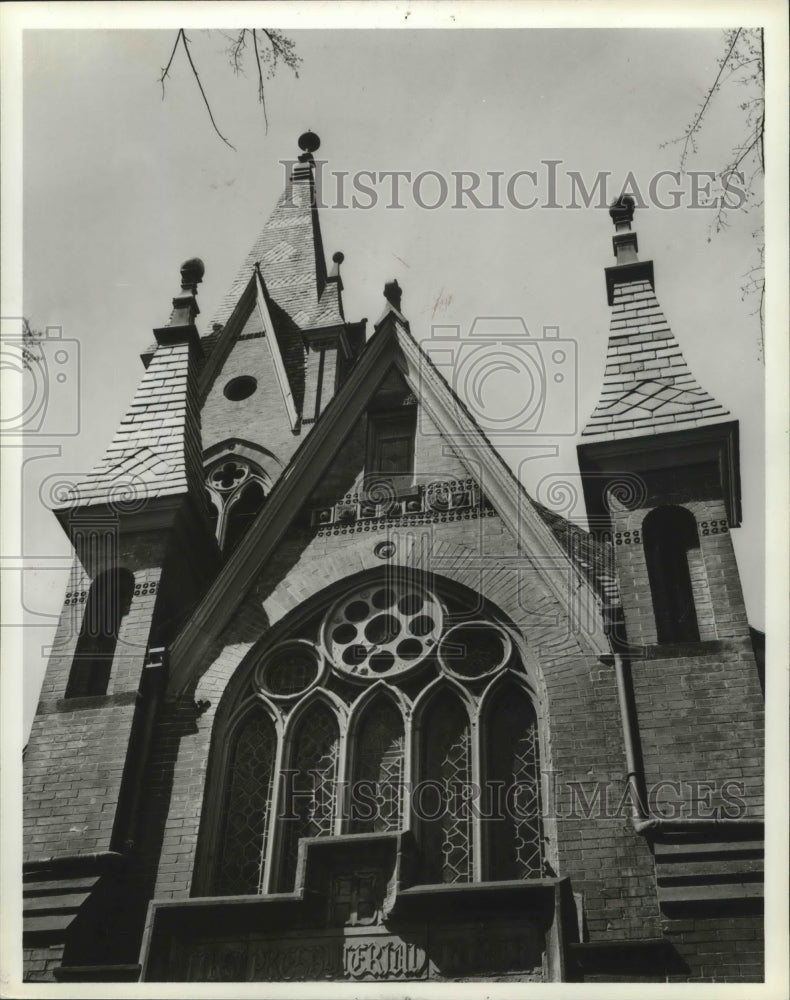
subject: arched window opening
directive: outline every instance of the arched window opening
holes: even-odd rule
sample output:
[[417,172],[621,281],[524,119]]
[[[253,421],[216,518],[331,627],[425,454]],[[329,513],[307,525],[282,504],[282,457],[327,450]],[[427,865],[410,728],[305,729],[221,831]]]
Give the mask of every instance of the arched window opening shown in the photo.
[[263,505],[267,490],[267,477],[258,466],[248,460],[232,455],[215,461],[208,470],[205,483],[209,501],[209,519],[222,549],[227,555],[235,549],[247,531]]
[[386,832],[400,829],[404,750],[404,728],[401,714],[389,698],[380,695],[366,710],[359,729],[356,743],[354,777],[351,787],[350,814],[352,832]]
[[472,857],[472,814],[470,804],[471,780],[471,743],[468,717],[457,697],[446,691],[437,697],[424,718],[421,777],[423,784],[414,804],[421,824],[427,881],[432,882],[452,883],[471,881],[473,876]]
[[537,716],[529,697],[516,684],[506,684],[495,696],[485,716],[485,768],[483,825],[487,878],[497,880],[539,878],[542,874],[542,832],[541,827],[539,746]]
[[280,882],[282,891],[289,891],[294,887],[299,841],[303,837],[317,837],[331,835],[333,831],[335,808],[339,739],[339,729],[333,713],[324,702],[316,702],[300,721],[292,741],[292,754],[290,767],[285,776],[284,848]]
[[276,749],[276,736],[273,724],[261,711],[255,711],[246,719],[238,733],[231,753],[227,784],[226,815],[216,882],[216,891],[221,894],[249,895],[260,892],[269,834],[271,799]]
[[699,548],[699,538],[693,514],[685,508],[677,506],[663,506],[651,511],[645,518],[643,524],[643,536],[646,561],[656,623],[658,643],[691,642],[700,640],[689,561],[691,551]]
[[132,573],[125,569],[115,569],[103,572],[93,581],[88,594],[84,615],[65,694],[66,698],[106,695],[121,622],[124,616],[128,613],[134,589],[134,578]]
[[224,549],[227,553],[231,553],[237,546],[247,532],[262,506],[265,498],[261,485],[257,481],[253,481],[244,487],[239,496],[228,510],[225,528]]
[[[219,728],[213,742],[218,756],[212,767],[218,798],[202,826],[200,890],[225,895],[290,892],[295,888],[300,842],[306,838],[327,838],[339,831],[358,836],[392,834],[411,826],[419,844],[419,882],[449,884],[539,878],[543,873],[538,716],[521,674],[526,671],[508,626],[499,623],[484,604],[420,579],[402,582],[379,571],[324,599],[263,640],[230,689],[217,726],[231,725],[226,737]],[[239,700],[257,698],[256,710],[239,718]]]

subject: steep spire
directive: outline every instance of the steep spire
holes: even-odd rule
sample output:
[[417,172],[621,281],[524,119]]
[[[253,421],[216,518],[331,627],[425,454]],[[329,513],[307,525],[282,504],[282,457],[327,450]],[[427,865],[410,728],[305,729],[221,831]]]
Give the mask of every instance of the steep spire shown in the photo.
[[328,279],[316,201],[315,164],[313,154],[320,146],[320,138],[309,130],[299,137],[300,156],[292,163],[285,189],[244,261],[214,317],[214,323],[225,324],[250,280],[254,266],[258,263],[274,313],[281,312],[302,331],[342,324],[341,282]]
[[607,294],[612,311],[606,366],[600,399],[582,433],[582,438],[614,440],[710,424],[728,416],[729,412],[701,387],[689,368],[656,298],[652,261],[639,261],[636,233],[631,231],[634,207],[633,199],[624,196],[609,211],[615,227],[613,246],[617,264],[606,269]]

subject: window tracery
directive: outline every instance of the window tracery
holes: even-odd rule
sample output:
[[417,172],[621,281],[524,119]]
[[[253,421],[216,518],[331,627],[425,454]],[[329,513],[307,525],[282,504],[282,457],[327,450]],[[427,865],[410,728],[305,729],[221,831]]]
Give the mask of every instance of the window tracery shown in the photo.
[[[412,829],[423,858],[423,881],[448,883],[540,877],[544,872],[544,850],[540,811],[540,758],[538,718],[526,674],[510,630],[485,603],[436,588],[416,574],[398,576],[379,571],[304,618],[295,636],[263,647],[247,676],[246,697],[269,702],[282,723],[279,738],[269,727],[265,751],[256,759],[240,734],[233,761],[256,760],[255,766],[234,762],[224,776],[229,812],[240,810],[217,834],[225,846],[208,850],[225,858],[236,851],[241,861],[224,860],[211,879],[211,892],[292,891],[301,839],[342,833],[376,833]],[[490,805],[489,784],[508,790],[490,823],[472,808],[477,796]],[[259,806],[264,787],[278,808],[272,817]],[[279,781],[269,775],[281,740]],[[413,639],[417,641],[413,655],[401,645]],[[244,805],[244,788],[254,804]]]
[[225,456],[211,466],[206,477],[206,486],[209,502],[209,515],[222,551],[229,553],[239,544],[263,505],[266,496],[268,484],[264,474],[252,463],[235,456]]
[[218,877],[218,892],[229,894],[254,894],[260,890],[263,863],[268,843],[271,798],[276,748],[276,737],[273,725],[259,709],[250,713],[237,733],[230,764],[225,826]]

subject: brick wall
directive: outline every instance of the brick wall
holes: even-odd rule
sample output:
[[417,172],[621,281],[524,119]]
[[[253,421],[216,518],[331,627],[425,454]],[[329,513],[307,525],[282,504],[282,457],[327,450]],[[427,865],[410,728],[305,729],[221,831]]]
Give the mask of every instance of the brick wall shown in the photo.
[[[411,533],[411,565],[423,565],[460,584],[482,592],[518,624],[525,637],[531,663],[539,673],[547,724],[545,768],[556,773],[559,790],[556,806],[564,818],[548,822],[552,863],[560,875],[569,875],[585,896],[586,929],[593,940],[611,936],[638,938],[659,931],[652,857],[644,839],[636,835],[627,820],[628,808],[615,817],[566,818],[572,807],[569,786],[611,785],[608,803],[617,806],[625,789],[624,758],[613,670],[582,651],[577,639],[567,632],[564,616],[528,561],[518,568],[503,565],[503,556],[513,556],[512,541],[497,517],[437,524],[398,536],[404,546]],[[225,688],[261,634],[307,601],[343,579],[383,563],[372,554],[377,540],[397,537],[384,531],[320,537],[294,532],[269,562],[250,598],[224,633],[223,642],[194,691],[194,698],[211,702],[205,713],[188,718],[175,704],[159,724],[149,780],[151,816],[167,815],[157,836],[160,819],[149,825],[147,862],[157,898],[183,898],[192,892],[201,810],[211,806],[203,800],[213,723]],[[476,555],[482,550],[488,555],[482,566]]]
[[23,948],[23,954],[24,982],[47,982],[52,983],[54,979],[54,970],[61,965],[64,947],[62,942],[50,945],[44,944]]
[[[672,647],[662,656],[659,647],[654,647],[648,659],[632,661],[632,674],[647,788],[661,780],[682,782],[681,792],[669,787],[656,798],[656,805],[683,802],[689,809],[694,799],[703,796],[697,815],[702,818],[710,817],[710,809],[727,809],[722,815],[736,818],[744,808],[732,798],[742,799],[749,816],[762,816],[763,796],[764,744],[763,702],[751,642],[747,639]],[[711,782],[713,790],[695,789],[693,782]],[[735,782],[737,786],[725,786],[725,782]]]
[[761,915],[745,913],[726,916],[701,916],[678,919],[666,919],[663,923],[663,931],[688,970],[669,977],[672,982],[763,982],[764,975],[763,921]]
[[[301,441],[301,437],[293,432],[288,418],[281,387],[272,363],[269,345],[264,336],[239,341],[234,345],[206,397],[202,410],[203,449],[207,449],[227,439],[240,437],[261,444],[285,465]],[[230,379],[249,374],[257,380],[257,390],[244,400],[234,401],[225,398],[224,389]]]
[[[128,613],[122,619],[106,696],[64,699],[86,601],[64,605],[27,748],[23,773],[25,859],[29,860],[56,855],[109,849],[140,677],[154,617],[160,568],[150,563],[163,560],[162,545],[144,533],[128,538],[125,548],[128,557],[119,563],[134,573],[135,587]],[[87,594],[91,580],[77,564],[72,572],[69,593]]]

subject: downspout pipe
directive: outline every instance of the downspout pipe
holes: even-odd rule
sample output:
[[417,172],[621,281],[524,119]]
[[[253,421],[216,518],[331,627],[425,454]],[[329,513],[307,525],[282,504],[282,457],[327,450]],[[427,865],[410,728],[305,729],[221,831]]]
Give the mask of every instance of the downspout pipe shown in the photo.
[[641,758],[630,664],[621,652],[616,650],[616,642],[610,630],[609,636],[612,647],[612,654],[623,735],[626,763],[626,778],[629,787],[631,808],[631,821],[636,834],[645,835],[670,831],[674,833],[726,830],[760,833],[764,827],[764,821],[760,818],[670,818],[650,816],[646,808],[645,779]]
[[120,838],[120,847],[124,854],[130,854],[135,847],[137,835],[138,819],[143,792],[145,774],[148,763],[154,726],[165,687],[167,663],[167,654],[165,647],[149,648],[139,693],[143,703],[140,707],[142,715],[137,736],[133,741],[136,752],[136,759],[129,783]]
[[622,654],[615,651],[613,642],[613,660],[618,701],[620,712],[626,762],[626,780],[628,784],[632,823],[637,831],[641,833],[643,825],[651,822],[648,818],[645,804],[644,787],[644,774],[638,752],[639,745],[633,699],[633,691],[630,672],[630,664],[626,664]]

